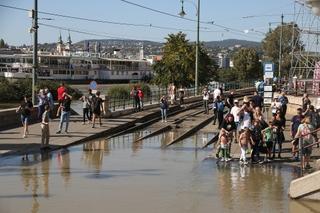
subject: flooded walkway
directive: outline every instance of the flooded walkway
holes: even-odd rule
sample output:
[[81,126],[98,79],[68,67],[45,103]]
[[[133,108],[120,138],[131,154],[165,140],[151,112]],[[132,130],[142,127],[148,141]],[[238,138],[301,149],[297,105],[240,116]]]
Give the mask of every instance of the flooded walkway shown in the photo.
[[30,155],[28,159],[22,159],[22,157],[11,157],[4,159],[0,162],[1,189],[0,194],[0,212],[12,213],[29,212],[44,212],[48,213],[65,212],[75,212],[79,213],[92,212],[129,212],[133,213],[150,212],[190,213],[201,212],[315,212],[320,209],[320,203],[300,202],[289,200],[287,190],[289,184],[298,174],[297,167],[287,166],[279,164],[255,165],[241,168],[237,162],[217,165],[215,159],[205,159],[211,150],[202,150],[201,146],[213,136],[206,133],[199,133],[166,149],[159,148],[178,135],[178,132],[170,132],[153,137],[138,143],[131,142],[148,133],[148,131],[129,134],[107,140],[102,139],[51,153]]

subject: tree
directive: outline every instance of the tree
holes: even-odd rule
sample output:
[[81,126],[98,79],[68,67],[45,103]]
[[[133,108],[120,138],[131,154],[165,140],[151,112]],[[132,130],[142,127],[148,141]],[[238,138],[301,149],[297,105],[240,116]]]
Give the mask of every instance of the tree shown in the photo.
[[2,38],[0,40],[0,48],[7,48],[8,46]]
[[[300,30],[295,23],[295,30],[293,31],[292,26],[293,28],[293,23],[289,24],[284,24],[279,26],[275,29],[267,34],[265,38],[262,42],[262,48],[264,52],[265,56],[265,60],[271,61],[277,65],[278,68],[279,64],[280,41],[281,30],[282,27],[282,40],[281,38],[282,55],[281,70],[285,72],[289,71],[291,66],[292,50],[292,46],[294,46],[294,52],[304,48],[300,36]],[[294,38],[294,40],[291,39]],[[294,36],[293,35],[294,32]]]
[[259,62],[259,58],[258,54],[256,50],[252,48],[243,48],[236,52],[233,58],[234,68],[235,71],[236,69],[238,79],[243,81],[244,80],[251,80],[255,79],[262,78],[262,74],[261,63]]
[[[166,40],[167,40],[163,48],[163,56],[162,60],[156,63],[153,67],[156,74],[154,80],[156,84],[165,86],[173,82],[177,87],[182,86],[186,87],[194,84],[195,76],[195,47],[189,43],[189,42],[186,38],[186,34],[180,32],[176,34],[169,34]],[[199,68],[198,79],[200,84],[206,83],[213,77],[214,69],[213,63],[206,52],[202,46],[200,46],[199,51]]]

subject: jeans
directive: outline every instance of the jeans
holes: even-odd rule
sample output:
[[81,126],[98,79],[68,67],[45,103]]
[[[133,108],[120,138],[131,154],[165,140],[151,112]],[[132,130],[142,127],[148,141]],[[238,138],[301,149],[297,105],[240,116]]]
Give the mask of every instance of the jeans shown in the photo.
[[92,120],[91,119],[89,115],[89,109],[87,108],[83,108],[83,122],[85,122],[85,118],[86,116],[88,120]]
[[209,114],[209,111],[208,100],[203,100],[203,103],[206,115],[207,114]]
[[166,120],[167,118],[167,109],[165,109],[161,108],[161,114],[162,120]]
[[224,113],[225,112],[217,110],[218,124],[218,128],[221,128],[221,125],[223,121],[223,117]]
[[62,111],[61,114],[59,126],[59,131],[63,130],[62,129],[63,124],[64,122],[66,123],[65,132],[69,131],[68,130],[69,121],[70,115],[70,111],[66,112],[67,111]]
[[283,141],[282,137],[283,138],[282,134],[284,133],[280,132],[278,133],[276,133],[272,136],[274,136],[273,149],[273,157],[275,157],[275,152],[276,144],[278,144],[278,153],[279,157],[281,155],[282,147],[282,141],[283,143],[282,139]]

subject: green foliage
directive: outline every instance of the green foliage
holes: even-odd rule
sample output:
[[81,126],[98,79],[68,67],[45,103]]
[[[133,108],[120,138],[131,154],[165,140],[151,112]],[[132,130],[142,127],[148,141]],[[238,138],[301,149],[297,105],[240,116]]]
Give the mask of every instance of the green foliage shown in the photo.
[[8,46],[2,38],[0,40],[0,48],[7,48]]
[[[285,24],[281,27],[281,25],[279,26],[275,29],[267,34],[265,38],[262,42],[262,46],[264,53],[266,57],[265,60],[274,62],[278,67],[279,63],[279,58],[280,42],[281,30],[282,28],[282,37],[281,41],[282,53],[282,58],[281,69],[288,72],[290,69],[291,65],[292,43],[293,42],[295,47],[294,51],[298,51],[299,49],[303,50],[303,45],[300,36],[300,31],[301,31],[297,25],[295,25],[295,29],[293,33],[292,26],[293,22],[289,24]],[[291,40],[294,38],[294,41]],[[293,35],[294,32],[294,37]]]
[[236,70],[229,68],[231,69],[219,69],[217,72],[217,80],[221,82],[229,82],[236,81],[238,78],[238,72]]
[[[166,39],[167,41],[163,49],[163,56],[162,60],[156,63],[153,67],[156,74],[153,80],[154,84],[165,86],[173,82],[176,86],[181,87],[179,86],[187,87],[194,84],[195,76],[195,54],[196,56],[195,46],[190,44],[186,38],[186,34],[180,32],[176,34],[169,34]],[[214,69],[213,62],[209,57],[204,48],[201,45],[199,48],[199,68],[198,79],[200,84],[204,84],[210,81],[213,77],[213,73]]]
[[257,79],[262,78],[263,72],[262,74],[262,69],[261,64],[259,61],[259,57],[255,49],[251,48],[241,48],[234,56],[233,58],[234,68],[232,68],[236,71],[237,75],[237,79],[241,81],[245,81],[253,79]]
[[[10,102],[19,101],[23,99],[21,98],[25,95],[31,96],[32,94],[32,79],[29,78],[16,80],[12,82],[10,82],[6,79],[4,78],[0,78],[0,101],[6,101]],[[43,80],[39,81],[36,87],[37,92],[41,87],[41,89],[48,88],[51,92],[53,95],[54,99],[57,99],[57,89],[59,86],[59,82],[55,81],[50,81],[48,80],[42,81]],[[67,91],[74,99],[78,99],[82,95],[80,91],[72,88],[67,85],[66,86]]]
[[129,98],[130,96],[130,86],[128,85],[117,85],[110,87],[108,90],[108,96],[122,99]]
[[141,88],[143,92],[145,97],[148,96],[150,96],[152,92],[150,88],[147,84],[133,84],[129,85],[117,85],[113,86],[108,89],[108,96],[115,98],[123,99],[130,98],[130,93],[131,89],[135,86],[138,88]]

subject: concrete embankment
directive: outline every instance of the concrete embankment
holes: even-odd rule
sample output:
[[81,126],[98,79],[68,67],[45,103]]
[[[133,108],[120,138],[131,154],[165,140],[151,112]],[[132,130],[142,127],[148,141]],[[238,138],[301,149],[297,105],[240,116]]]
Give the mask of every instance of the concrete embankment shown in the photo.
[[[320,202],[320,171],[316,171],[303,177],[294,180],[290,183],[289,192],[289,196],[293,199],[298,199],[315,200],[319,200]],[[316,166],[319,170],[320,164],[320,160],[317,160],[316,164]]]

